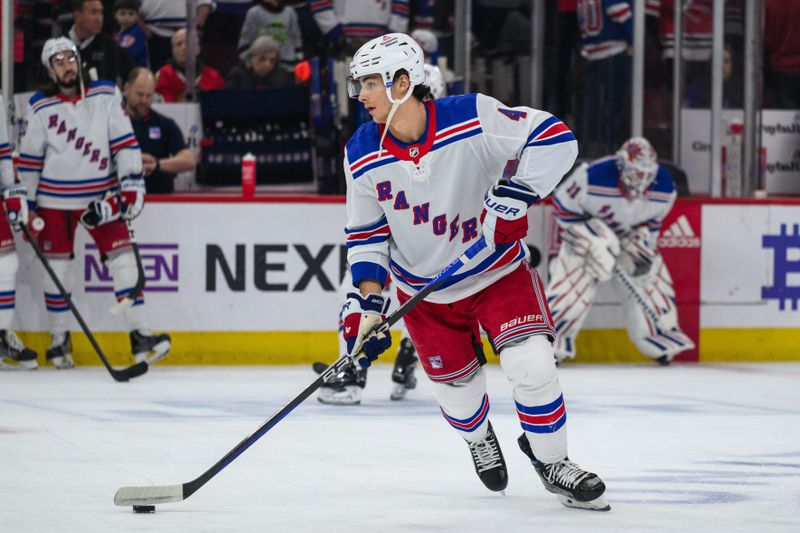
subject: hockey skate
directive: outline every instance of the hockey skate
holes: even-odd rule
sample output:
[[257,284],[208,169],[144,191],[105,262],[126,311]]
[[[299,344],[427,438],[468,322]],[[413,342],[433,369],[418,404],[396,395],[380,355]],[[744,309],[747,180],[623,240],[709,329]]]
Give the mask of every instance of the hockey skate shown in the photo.
[[350,365],[325,384],[320,387],[317,399],[321,403],[333,405],[358,405],[361,401],[362,392],[366,383],[367,369],[356,368],[355,366]]
[[71,337],[69,332],[50,335],[52,339],[51,345],[46,352],[46,360],[54,365],[57,369],[69,369],[74,367],[74,362],[72,357],[72,353]]
[[0,368],[15,369],[33,370],[38,367],[37,360],[37,353],[25,347],[15,332],[8,330],[0,330]]
[[567,458],[555,463],[543,463],[536,458],[533,453],[526,435],[524,433],[518,438],[518,443],[523,453],[530,459],[547,491],[555,493],[562,505],[569,507],[600,511],[610,511],[610,506],[603,494],[606,487],[600,478],[595,474],[584,470]]
[[171,345],[171,340],[169,335],[165,333],[159,334],[154,334],[148,330],[143,329],[130,331],[131,350],[135,358],[136,363],[145,362],[150,366],[165,357],[169,352]]
[[489,421],[487,432],[483,439],[475,442],[471,442],[467,441],[472,457],[477,475],[486,487],[490,490],[497,492],[505,490],[508,484],[508,477],[507,470],[503,455],[498,441],[494,433],[491,423]]
[[416,388],[417,380],[415,376],[415,371],[418,359],[416,355],[416,351],[410,339],[406,338],[401,341],[392,374],[393,388],[389,398],[396,401],[404,399],[408,391]]

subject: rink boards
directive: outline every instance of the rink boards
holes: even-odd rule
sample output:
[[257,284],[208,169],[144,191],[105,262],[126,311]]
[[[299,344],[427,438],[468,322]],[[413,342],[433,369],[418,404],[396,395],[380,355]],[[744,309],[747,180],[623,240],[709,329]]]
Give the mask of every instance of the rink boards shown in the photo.
[[[135,224],[147,277],[145,297],[150,326],[173,334],[173,352],[164,364],[290,364],[335,359],[339,303],[338,285],[345,267],[346,249],[343,244],[345,213],[342,198],[261,198],[246,202],[236,197],[150,197],[148,204]],[[800,201],[715,201],[681,198],[663,225],[659,246],[674,278],[681,325],[700,347],[680,358],[691,361],[800,360]],[[75,259],[68,284],[77,305],[112,361],[120,364],[128,360],[129,344],[121,319],[108,313],[114,301],[110,278],[86,232],[79,230],[76,238]],[[643,360],[626,336],[618,298],[609,287],[602,287],[578,342],[579,362],[627,362]],[[26,243],[19,242],[21,282],[17,291],[17,321],[26,341],[43,354],[48,339],[41,281],[45,273]],[[529,243],[539,272],[546,272],[548,254],[553,252],[554,216],[549,204],[531,209]],[[74,335],[76,362],[93,365],[98,361],[81,335]]]

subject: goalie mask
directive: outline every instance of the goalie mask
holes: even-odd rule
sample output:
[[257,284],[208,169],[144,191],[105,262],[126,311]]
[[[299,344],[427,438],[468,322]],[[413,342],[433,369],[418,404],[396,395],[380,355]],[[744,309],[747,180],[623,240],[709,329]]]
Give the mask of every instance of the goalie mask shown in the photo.
[[655,178],[658,171],[657,155],[651,144],[644,137],[635,137],[625,141],[616,154],[618,167],[621,180],[629,194],[635,197],[643,194],[649,187]]
[[[362,46],[356,53],[350,65],[350,76],[348,80],[348,93],[351,98],[358,98],[361,92],[361,84],[365,77],[379,74],[389,101],[392,106],[385,124],[384,137],[389,128],[389,124],[399,105],[407,101],[412,95],[414,87],[425,83],[424,56],[422,49],[410,36],[400,33],[389,33],[371,40]],[[396,73],[402,69],[408,74],[410,85],[406,93],[399,100],[393,97],[391,91]]]

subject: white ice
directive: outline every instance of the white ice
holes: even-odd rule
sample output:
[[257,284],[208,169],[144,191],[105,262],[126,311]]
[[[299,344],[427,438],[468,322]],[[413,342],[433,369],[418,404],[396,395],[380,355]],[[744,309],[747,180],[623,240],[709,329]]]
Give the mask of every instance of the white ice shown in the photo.
[[488,492],[475,475],[466,445],[442,419],[424,377],[405,402],[390,402],[390,368],[382,364],[371,371],[361,407],[327,407],[310,398],[188,500],[159,506],[154,514],[142,515],[112,503],[119,486],[178,484],[193,479],[219,459],[315,378],[309,367],[158,367],[126,385],[113,382],[103,368],[81,368],[69,371],[0,372],[0,530],[4,533],[43,532],[186,532],[361,531],[596,532],[600,531],[800,532],[800,364],[621,366],[569,366],[560,370],[568,410],[570,458],[603,476],[612,510],[605,513],[566,509],[544,489],[514,440],[521,433],[506,380],[496,365],[488,367],[491,418],[509,466],[510,483],[505,496]]

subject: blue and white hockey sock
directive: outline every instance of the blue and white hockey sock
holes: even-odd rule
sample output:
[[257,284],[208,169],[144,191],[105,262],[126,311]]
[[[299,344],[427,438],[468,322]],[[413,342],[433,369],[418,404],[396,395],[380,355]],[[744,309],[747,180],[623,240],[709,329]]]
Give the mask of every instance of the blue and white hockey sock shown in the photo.
[[16,251],[12,249],[0,254],[0,330],[10,330],[12,325],[15,303],[15,295],[16,279],[19,262]]
[[486,434],[488,427],[489,399],[486,390],[485,373],[481,367],[469,381],[452,384],[432,382],[432,386],[443,415],[447,421],[466,441],[473,442],[481,440]]
[[500,363],[512,387],[518,416],[535,456],[545,464],[563,460],[567,455],[566,413],[561,389],[555,365],[553,348],[545,335],[534,335],[515,345],[506,347],[500,353]]
[[[133,250],[127,249],[116,254],[107,260],[107,265],[113,280],[113,285],[116,298],[120,301],[131,293],[135,286],[138,278],[138,271]],[[146,329],[143,295],[140,294],[132,305],[123,308],[123,316],[128,330]]]

